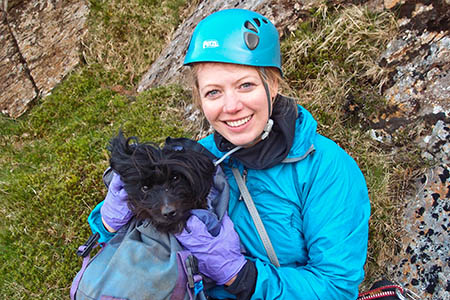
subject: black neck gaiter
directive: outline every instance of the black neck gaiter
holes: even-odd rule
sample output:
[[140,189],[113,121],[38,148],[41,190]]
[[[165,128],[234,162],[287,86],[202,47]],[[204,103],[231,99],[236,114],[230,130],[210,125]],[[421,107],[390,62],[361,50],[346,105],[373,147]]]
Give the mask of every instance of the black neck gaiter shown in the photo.
[[[230,155],[240,161],[246,168],[253,169],[264,169],[269,168],[281,162],[288,154],[293,143],[295,131],[295,124],[297,116],[297,108],[294,100],[277,94],[271,118],[274,122],[272,129],[267,138],[258,142],[254,145],[248,148],[243,148]],[[217,132],[214,132],[214,138],[215,144],[220,151],[227,152],[236,147]]]

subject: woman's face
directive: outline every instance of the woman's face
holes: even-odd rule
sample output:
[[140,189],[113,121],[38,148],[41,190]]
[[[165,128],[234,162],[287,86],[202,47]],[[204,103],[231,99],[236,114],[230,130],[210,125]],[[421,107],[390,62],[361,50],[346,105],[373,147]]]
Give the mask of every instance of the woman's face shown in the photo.
[[[268,120],[268,108],[267,97],[262,80],[254,67],[233,64],[219,63],[202,63],[197,69],[197,80],[201,107],[209,123],[225,138],[233,144],[237,146],[247,146],[259,138]],[[271,98],[276,95],[278,84],[268,84]]]

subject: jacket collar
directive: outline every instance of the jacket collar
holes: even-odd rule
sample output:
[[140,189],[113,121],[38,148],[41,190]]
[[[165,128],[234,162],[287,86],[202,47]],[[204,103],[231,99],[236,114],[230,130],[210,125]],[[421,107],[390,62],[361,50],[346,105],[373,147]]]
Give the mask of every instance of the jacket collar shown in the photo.
[[295,127],[295,135],[294,142],[285,161],[293,160],[297,161],[303,159],[307,156],[314,151],[314,140],[317,134],[317,123],[311,114],[311,113],[301,106],[297,104],[297,117]]

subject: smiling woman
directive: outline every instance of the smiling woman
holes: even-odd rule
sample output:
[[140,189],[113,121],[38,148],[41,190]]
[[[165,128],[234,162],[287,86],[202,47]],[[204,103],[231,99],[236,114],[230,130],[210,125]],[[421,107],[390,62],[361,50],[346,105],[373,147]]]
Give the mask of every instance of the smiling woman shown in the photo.
[[[213,299],[356,299],[359,285],[363,279],[367,248],[370,207],[365,179],[354,160],[335,143],[317,132],[317,123],[311,114],[292,99],[280,94],[281,58],[279,38],[276,28],[267,18],[255,12],[241,9],[227,9],[211,14],[198,24],[191,38],[184,64],[193,67],[194,98],[215,132],[199,142],[216,157],[224,171],[230,188],[227,221],[222,221],[219,235],[208,235],[206,225],[194,215],[188,219],[185,230],[176,236],[179,242],[198,259],[198,270],[216,283],[205,292]],[[246,204],[241,200],[241,189],[250,194],[273,246],[271,250],[259,237],[260,221],[256,229]],[[108,235],[103,226],[94,226],[93,231]],[[127,213],[113,215],[111,219],[122,219]],[[109,190],[105,202],[114,197]]]
[[[226,285],[213,288],[207,292],[214,298],[267,299],[355,299],[364,273],[363,268],[366,256],[368,234],[369,204],[365,180],[353,159],[334,143],[316,132],[317,123],[308,112],[292,100],[278,93],[281,83],[281,57],[278,33],[270,21],[259,13],[238,9],[218,11],[199,22],[193,33],[184,63],[192,67],[194,98],[215,132],[200,142],[218,158],[229,180],[230,188],[229,214],[244,247],[247,263],[217,276]],[[200,235],[201,227],[192,220],[189,233],[179,236],[178,240],[198,258],[200,271],[211,272],[211,265],[218,260],[223,260],[220,249],[230,249],[229,242],[219,237],[212,242]],[[236,172],[241,173],[273,244],[277,258],[272,261],[273,253],[266,252],[256,232],[247,208],[240,199],[240,189],[232,178]],[[215,251],[206,252],[195,244],[210,244]],[[215,48],[201,47],[206,40],[216,40]],[[236,254],[226,259],[231,263],[244,254]],[[215,272],[222,272],[218,267]]]

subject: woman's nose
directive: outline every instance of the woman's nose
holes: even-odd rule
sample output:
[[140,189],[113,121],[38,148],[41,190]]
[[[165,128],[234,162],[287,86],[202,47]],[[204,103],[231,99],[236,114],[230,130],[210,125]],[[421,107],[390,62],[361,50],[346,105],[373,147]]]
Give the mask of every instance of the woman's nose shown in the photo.
[[242,109],[243,105],[240,99],[238,94],[234,92],[229,92],[231,93],[226,93],[224,106],[223,107],[223,111],[226,113],[234,113]]

